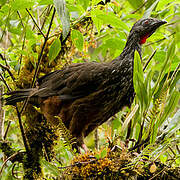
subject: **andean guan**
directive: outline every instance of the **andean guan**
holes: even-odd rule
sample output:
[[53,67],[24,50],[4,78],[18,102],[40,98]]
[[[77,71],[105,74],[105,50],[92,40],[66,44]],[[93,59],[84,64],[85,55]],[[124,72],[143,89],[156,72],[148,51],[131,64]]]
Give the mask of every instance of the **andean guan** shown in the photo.
[[137,50],[141,58],[141,45],[145,43],[147,38],[153,34],[158,27],[166,23],[167,22],[153,18],[144,18],[146,19],[141,19],[134,24],[130,32],[124,49],[120,56],[114,59],[113,61],[104,63],[91,62],[83,63],[75,63],[61,69],[62,70],[57,70],[46,75],[37,80],[37,85],[35,88],[23,89],[6,93],[11,96],[6,98],[6,105],[13,105],[28,98],[29,98],[29,103],[37,102],[34,104],[40,106],[42,112],[47,121],[52,122],[58,126],[58,122],[55,116],[59,116],[72,135],[72,136],[77,138],[78,147],[79,145],[86,151],[88,150],[83,141],[84,136],[85,137],[97,127],[108,120],[112,116],[118,112],[125,106],[130,107],[133,101],[135,93],[134,94],[133,79],[133,63],[135,50]]

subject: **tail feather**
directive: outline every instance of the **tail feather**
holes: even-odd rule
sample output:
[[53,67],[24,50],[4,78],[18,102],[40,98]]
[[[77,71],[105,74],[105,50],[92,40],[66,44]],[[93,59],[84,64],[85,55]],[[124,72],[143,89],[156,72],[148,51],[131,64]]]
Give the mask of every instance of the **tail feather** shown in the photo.
[[14,105],[18,102],[22,101],[31,96],[32,93],[34,89],[30,88],[29,89],[25,89],[14,91],[9,92],[4,95],[10,95],[9,97],[5,98],[5,104],[8,105]]

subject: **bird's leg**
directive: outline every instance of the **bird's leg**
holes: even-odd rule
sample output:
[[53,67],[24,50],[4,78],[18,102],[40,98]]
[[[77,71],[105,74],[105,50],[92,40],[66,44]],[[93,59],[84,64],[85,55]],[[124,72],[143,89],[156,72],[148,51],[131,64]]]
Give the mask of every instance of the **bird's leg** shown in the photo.
[[85,152],[86,153],[89,151],[86,145],[83,143],[81,146],[82,148]]
[[75,109],[75,113],[74,113],[71,121],[69,126],[69,130],[72,135],[72,136],[77,138],[77,146],[81,147],[85,152],[86,154],[88,151],[88,149],[83,140],[84,138],[84,132],[86,129],[87,123],[88,123],[86,118],[85,116],[82,120],[82,118],[84,115],[84,110],[82,105],[81,108]]

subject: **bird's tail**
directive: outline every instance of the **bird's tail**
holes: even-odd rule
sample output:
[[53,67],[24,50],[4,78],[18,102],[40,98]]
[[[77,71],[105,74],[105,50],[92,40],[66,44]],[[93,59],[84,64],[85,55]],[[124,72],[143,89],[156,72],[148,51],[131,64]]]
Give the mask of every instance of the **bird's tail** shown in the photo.
[[32,92],[35,92],[35,88],[28,88],[30,89],[25,89],[14,91],[9,92],[4,95],[10,95],[9,97],[5,98],[4,98],[6,106],[7,105],[14,105],[18,102],[22,101],[29,97],[33,96],[34,93]]

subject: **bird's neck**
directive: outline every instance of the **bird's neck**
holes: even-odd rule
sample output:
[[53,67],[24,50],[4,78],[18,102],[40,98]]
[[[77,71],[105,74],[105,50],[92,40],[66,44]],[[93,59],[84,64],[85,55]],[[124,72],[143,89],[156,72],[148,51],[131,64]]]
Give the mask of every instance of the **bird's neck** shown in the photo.
[[113,60],[115,61],[112,62],[116,63],[117,62],[118,64],[118,61],[122,61],[123,60],[128,61],[131,66],[133,65],[134,55],[135,50],[137,50],[141,58],[141,51],[140,38],[136,35],[138,34],[133,33],[131,34],[130,32],[130,36],[129,34],[124,50],[123,48],[123,52],[120,55],[120,56]]
[[122,53],[121,52],[122,56],[127,56],[128,54],[132,54],[133,58],[134,57],[134,53],[136,49],[141,57],[141,50],[140,39],[138,35],[134,33],[129,35],[124,49]]

